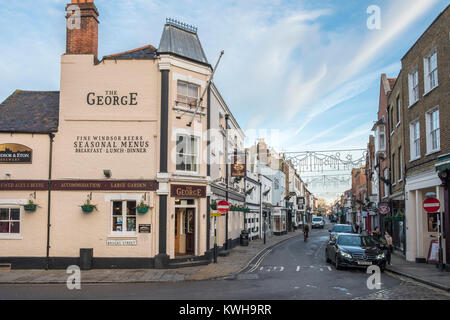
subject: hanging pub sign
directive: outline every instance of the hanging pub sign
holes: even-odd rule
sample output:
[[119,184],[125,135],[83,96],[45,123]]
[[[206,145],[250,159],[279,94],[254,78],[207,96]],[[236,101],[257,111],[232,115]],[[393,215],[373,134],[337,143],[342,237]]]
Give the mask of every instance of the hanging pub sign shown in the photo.
[[17,144],[7,143],[5,144],[0,144],[0,164],[7,164],[18,163],[22,164],[27,163],[32,163],[32,149],[23,145]]
[[390,212],[390,208],[389,203],[384,202],[380,202],[378,205],[378,210],[381,215],[385,215],[389,213]]
[[233,156],[233,162],[231,166],[231,176],[234,177],[245,177],[246,175],[246,157],[245,153],[239,152],[235,152]]

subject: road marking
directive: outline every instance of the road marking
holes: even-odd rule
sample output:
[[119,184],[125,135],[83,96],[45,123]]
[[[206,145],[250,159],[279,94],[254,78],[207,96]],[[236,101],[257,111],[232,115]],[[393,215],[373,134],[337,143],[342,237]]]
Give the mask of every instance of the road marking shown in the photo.
[[323,270],[323,268],[320,268],[321,273]]
[[329,266],[326,267],[330,270],[328,271],[332,271],[331,267]]
[[299,272],[301,267],[299,266],[297,266],[296,272]]
[[270,249],[260,257],[255,265],[248,271],[245,273],[250,273],[256,270],[259,266],[262,261],[266,255],[272,251],[272,249]]

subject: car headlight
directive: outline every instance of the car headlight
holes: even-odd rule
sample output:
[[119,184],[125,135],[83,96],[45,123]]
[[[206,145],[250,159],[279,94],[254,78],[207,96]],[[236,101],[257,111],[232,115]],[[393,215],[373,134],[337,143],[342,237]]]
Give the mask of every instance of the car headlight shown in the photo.
[[351,259],[352,258],[351,254],[347,253],[348,252],[341,251],[340,253],[342,257],[346,258],[350,258]]
[[383,253],[379,254],[375,257],[378,259],[384,259],[385,258],[385,254]]

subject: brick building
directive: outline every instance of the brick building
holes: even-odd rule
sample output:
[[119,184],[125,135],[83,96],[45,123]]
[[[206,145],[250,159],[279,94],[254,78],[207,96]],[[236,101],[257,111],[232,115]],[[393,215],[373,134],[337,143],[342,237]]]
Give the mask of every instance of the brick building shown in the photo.
[[405,228],[404,224],[405,208],[404,178],[405,150],[404,136],[407,126],[404,120],[403,102],[405,101],[402,92],[402,87],[403,71],[400,71],[398,77],[393,86],[388,98],[388,107],[387,111],[388,115],[388,143],[389,147],[388,152],[388,156],[390,160],[389,174],[390,190],[389,200],[391,208],[391,212],[386,217],[383,223],[384,227],[393,237],[393,243],[395,248],[404,252],[405,248]]
[[[401,90],[403,98],[404,124],[405,171],[406,181],[405,185],[406,199],[406,256],[408,260],[415,260],[419,262],[427,261],[431,242],[438,237],[437,222],[437,214],[426,214],[421,206],[428,192],[434,192],[446,208],[444,223],[444,234],[450,234],[450,219],[448,211],[448,190],[442,186],[443,182],[449,183],[446,178],[441,179],[436,168],[446,162],[437,162],[450,153],[450,134],[449,87],[450,58],[449,45],[450,19],[450,6],[448,6],[434,21],[410,49],[401,60],[402,64]],[[444,252],[444,261],[450,257],[450,244],[443,242]],[[447,202],[445,206],[444,191]]]

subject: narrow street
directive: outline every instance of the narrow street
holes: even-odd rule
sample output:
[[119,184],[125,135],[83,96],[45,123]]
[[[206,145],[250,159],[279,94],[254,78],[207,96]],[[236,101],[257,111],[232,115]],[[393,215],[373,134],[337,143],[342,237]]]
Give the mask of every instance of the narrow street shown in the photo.
[[333,265],[326,263],[324,255],[329,225],[322,229],[315,229],[311,231],[308,241],[304,242],[302,234],[278,245],[268,252],[261,261],[236,277],[230,280],[202,281],[190,281],[175,283],[117,284],[83,285],[81,290],[68,290],[65,285],[0,285],[0,299],[150,299],[171,300],[176,299],[203,300],[219,300],[223,299],[236,300],[288,300],[315,299],[338,300],[367,299],[417,299],[450,300],[450,294],[446,292],[406,279],[401,279],[386,272],[381,275],[381,290],[369,290],[366,285],[368,277],[364,270],[336,270]]

